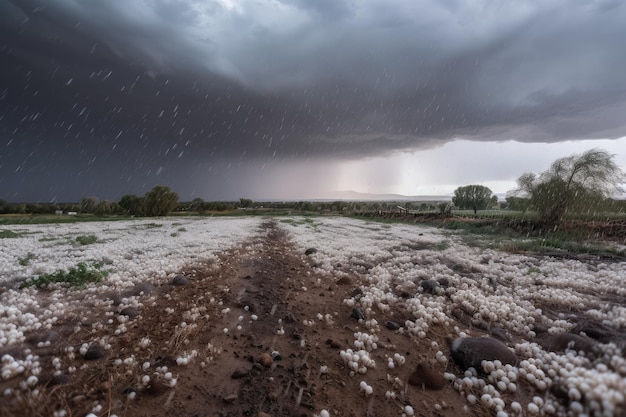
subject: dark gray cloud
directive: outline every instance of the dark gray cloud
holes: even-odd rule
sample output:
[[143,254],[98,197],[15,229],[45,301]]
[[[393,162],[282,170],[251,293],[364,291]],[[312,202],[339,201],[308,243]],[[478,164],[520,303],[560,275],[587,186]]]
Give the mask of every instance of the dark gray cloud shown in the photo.
[[[549,142],[590,138],[613,138],[626,135],[626,48],[626,6],[620,1],[566,2],[557,0],[508,2],[408,1],[390,3],[382,0],[348,1],[245,1],[155,0],[151,1],[13,0],[0,3],[0,173],[0,198],[30,198],[45,186],[47,198],[70,198],[87,193],[114,194],[124,184],[133,192],[165,179],[181,186],[183,168],[194,167],[195,176],[215,165],[208,178],[219,184],[236,173],[235,165],[251,161],[290,161],[314,158],[358,158],[437,146],[451,139],[540,141]],[[19,192],[10,188],[19,182]]]

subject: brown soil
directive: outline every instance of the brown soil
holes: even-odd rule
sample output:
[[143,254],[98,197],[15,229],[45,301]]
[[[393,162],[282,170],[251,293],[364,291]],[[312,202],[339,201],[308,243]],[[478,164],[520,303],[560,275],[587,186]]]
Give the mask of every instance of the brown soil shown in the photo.
[[[52,416],[54,411],[64,407],[70,416],[86,416],[97,403],[103,407],[94,413],[99,416],[279,416],[311,416],[326,408],[332,416],[401,416],[404,405],[412,405],[417,416],[457,416],[468,406],[470,415],[490,415],[482,407],[469,405],[442,377],[444,371],[461,374],[454,364],[443,365],[434,361],[436,350],[449,353],[444,341],[449,332],[444,328],[432,328],[425,339],[418,339],[384,328],[386,319],[404,323],[405,313],[400,310],[376,316],[380,324],[378,349],[371,352],[378,365],[365,374],[352,376],[340,356],[340,350],[353,347],[354,333],[368,329],[352,317],[352,309],[342,302],[361,285],[359,276],[344,277],[338,282],[318,273],[301,250],[294,247],[274,222],[266,222],[253,240],[223,253],[219,261],[190,265],[180,272],[191,279],[189,285],[159,285],[152,294],[141,298],[143,305],[137,307],[139,316],[127,322],[127,331],[116,337],[118,307],[112,304],[109,309],[93,310],[87,298],[52,330],[62,336],[49,347],[21,346],[14,353],[29,347],[41,362],[40,397],[0,398],[0,416]],[[104,340],[109,344],[104,357],[87,361],[78,351],[73,359],[65,352],[68,345],[77,349],[84,343],[97,343]],[[45,385],[53,376],[53,357],[62,358],[62,370],[68,378],[57,377],[57,385]],[[163,365],[178,379],[174,388],[166,386],[163,378],[154,374]],[[397,352],[406,358],[406,364],[388,370],[386,358]],[[186,365],[177,365],[176,358],[194,350],[199,354]],[[358,388],[362,380],[373,387],[373,395],[367,396]],[[0,392],[17,384],[21,378],[0,382]],[[116,365],[114,360],[134,357],[134,365]],[[396,391],[396,399],[386,399],[385,391]],[[143,386],[140,381],[143,375],[151,376],[151,381]],[[139,342],[146,337],[152,341],[143,349]],[[422,381],[422,387],[409,384],[410,376],[412,381]],[[318,320],[317,314],[330,315],[328,320]],[[182,321],[198,326],[179,327]],[[140,369],[145,362],[151,363],[147,371]],[[70,365],[77,368],[73,373],[65,372]],[[119,300],[120,295],[108,295],[111,300]],[[134,400],[128,398],[131,391],[136,391]],[[327,374],[320,371],[323,365],[328,368]],[[285,335],[277,334],[282,325]],[[310,319],[314,324],[303,324]]]

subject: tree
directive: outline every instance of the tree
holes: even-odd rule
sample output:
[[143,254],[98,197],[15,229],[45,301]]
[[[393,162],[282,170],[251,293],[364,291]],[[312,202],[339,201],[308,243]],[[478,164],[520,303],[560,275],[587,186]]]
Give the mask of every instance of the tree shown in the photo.
[[497,198],[488,187],[480,185],[468,185],[466,186],[459,187],[454,191],[454,195],[452,202],[454,205],[462,209],[473,209],[475,215],[478,210],[483,210],[490,207],[493,204],[494,198],[497,203]]
[[614,156],[603,150],[592,149],[581,154],[576,154],[556,160],[548,170],[538,175],[531,173],[524,173],[518,180],[518,196],[529,198],[529,204],[539,213],[541,220],[547,224],[556,225],[562,221],[566,214],[580,212],[591,209],[615,193],[622,191],[620,185],[625,178],[624,174],[613,160]]
[[239,208],[249,208],[253,205],[253,201],[252,199],[244,198],[240,198]]
[[188,208],[189,211],[198,212],[202,212],[204,207],[204,200],[201,198],[195,198],[189,203]]
[[149,192],[144,197],[146,216],[165,216],[177,206],[179,196],[168,187],[167,186],[157,185]]
[[80,211],[83,213],[95,213],[96,209],[98,206],[100,202],[99,198],[94,196],[90,196],[92,197],[86,197],[81,200]]
[[118,204],[122,209],[125,213],[134,216],[145,216],[145,210],[144,199],[145,198],[130,194],[125,194],[120,200]]

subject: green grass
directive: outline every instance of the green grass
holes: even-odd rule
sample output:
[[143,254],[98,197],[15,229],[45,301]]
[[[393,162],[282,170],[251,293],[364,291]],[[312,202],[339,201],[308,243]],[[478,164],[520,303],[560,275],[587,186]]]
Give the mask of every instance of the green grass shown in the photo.
[[102,263],[95,263],[90,266],[82,262],[66,271],[61,270],[48,274],[42,274],[34,278],[28,280],[21,284],[21,288],[33,286],[41,288],[53,283],[65,283],[76,289],[84,288],[87,283],[98,283],[108,275],[108,270],[102,270]]
[[81,245],[87,245],[92,244],[97,242],[98,240],[97,236],[93,235],[81,235],[76,237],[75,241]]
[[441,251],[448,249],[450,247],[450,243],[448,240],[444,240],[440,242],[439,242],[435,245],[435,249]]
[[26,256],[18,259],[18,262],[21,266],[25,266],[29,265],[31,260],[35,258],[35,256],[33,253],[29,252]]
[[29,215],[9,215],[5,214],[0,216],[0,225],[27,224],[49,224],[91,222],[116,221],[133,219],[133,216],[111,216],[81,215],[81,214],[74,216],[62,215],[64,216],[56,215],[37,214]]
[[23,234],[10,231],[12,230],[2,229],[4,230],[0,230],[0,238],[16,238],[21,236]]

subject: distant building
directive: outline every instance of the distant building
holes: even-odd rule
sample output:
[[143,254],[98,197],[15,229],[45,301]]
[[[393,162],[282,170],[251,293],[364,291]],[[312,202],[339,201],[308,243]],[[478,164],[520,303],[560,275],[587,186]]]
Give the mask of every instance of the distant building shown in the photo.
[[62,215],[63,213],[63,211],[61,210],[55,210],[55,215]]
[[71,216],[76,216],[77,214],[77,212],[71,211],[70,210],[67,214]]

